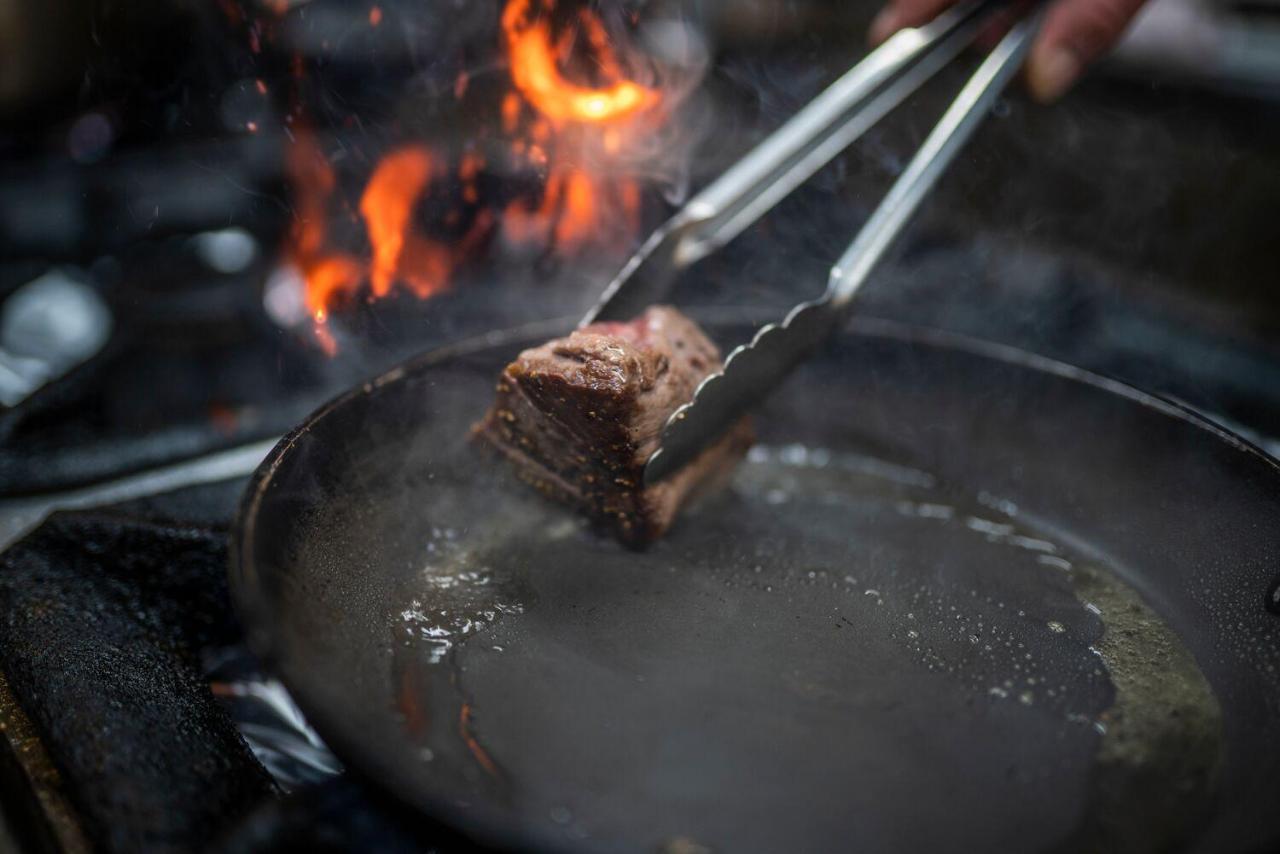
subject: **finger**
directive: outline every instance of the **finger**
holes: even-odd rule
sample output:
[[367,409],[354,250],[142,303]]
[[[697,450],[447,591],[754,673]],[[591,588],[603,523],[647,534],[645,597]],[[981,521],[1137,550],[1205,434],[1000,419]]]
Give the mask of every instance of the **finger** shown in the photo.
[[1090,63],[1114,46],[1145,0],[1059,0],[1049,12],[1042,32],[1033,48],[1027,64],[1027,84],[1034,98],[1047,103],[1058,99],[1071,87]]
[[[897,31],[905,27],[918,26],[933,20],[945,9],[955,4],[955,0],[892,0],[872,22],[868,38],[872,46],[880,44]],[[998,11],[991,16],[991,21],[984,26],[975,40],[975,44],[982,48],[991,49],[1022,15],[1016,7]]]
[[868,38],[872,46],[879,45],[900,29],[917,26],[926,23],[934,18],[944,9],[954,4],[954,0],[889,0],[889,2],[873,20],[869,29]]

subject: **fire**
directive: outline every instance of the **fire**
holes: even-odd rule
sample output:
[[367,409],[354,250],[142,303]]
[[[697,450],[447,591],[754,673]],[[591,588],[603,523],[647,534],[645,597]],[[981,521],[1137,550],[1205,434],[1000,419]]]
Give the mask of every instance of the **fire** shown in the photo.
[[[557,66],[557,55],[567,53],[572,41],[570,33],[557,44],[552,36],[549,23],[534,14],[532,0],[510,0],[503,13],[502,22],[515,86],[540,113],[557,122],[603,123],[618,120],[653,106],[658,100],[658,93],[625,78],[599,19],[586,10],[580,15],[581,27],[592,49],[601,78],[610,82],[601,88],[591,88],[570,82]],[[553,0],[543,0],[548,13],[553,9]]]
[[[502,27],[515,90],[501,104],[502,127],[511,135],[521,126],[521,97],[536,115],[526,126],[525,136],[513,141],[513,153],[548,173],[540,203],[516,199],[504,211],[503,230],[509,242],[550,246],[562,253],[570,253],[599,239],[603,222],[631,237],[639,226],[640,194],[636,178],[614,175],[613,163],[626,138],[643,137],[660,122],[661,93],[627,77],[600,19],[584,7],[575,18],[576,27],[569,27],[556,39],[549,19],[555,0],[542,0],[541,13],[532,0],[509,0],[502,15]],[[570,64],[577,44],[584,44],[589,56],[578,64],[594,69],[597,87],[572,81],[561,68]]]
[[386,296],[399,275],[405,252],[407,233],[415,204],[430,180],[432,167],[430,155],[424,148],[415,146],[393,152],[382,159],[369,181],[360,203],[360,210],[366,221],[372,252],[370,277],[374,297]]
[[322,347],[332,355],[336,350],[336,344],[325,328],[328,307],[339,294],[352,292],[359,287],[364,270],[354,257],[328,251],[328,201],[336,186],[336,179],[329,161],[309,131],[299,130],[288,150],[286,168],[291,184],[295,189],[295,213],[290,237],[291,255],[305,282],[304,301],[314,323],[316,336]]
[[[508,0],[501,17],[501,39],[510,67],[511,90],[484,109],[491,111],[486,127],[508,139],[510,156],[526,172],[542,176],[542,185],[500,206],[500,223],[478,186],[486,165],[479,146],[452,153],[414,142],[391,150],[378,160],[352,209],[315,137],[296,125],[286,164],[295,199],[295,218],[289,238],[289,254],[305,285],[304,303],[320,345],[332,355],[337,345],[327,325],[334,308],[363,294],[370,300],[382,299],[399,289],[425,300],[447,288],[456,271],[497,227],[509,245],[540,247],[567,256],[587,246],[624,246],[636,237],[640,224],[640,180],[618,164],[643,162],[643,152],[654,150],[652,133],[664,123],[667,106],[662,92],[627,73],[633,64],[621,41],[612,44],[602,19],[588,9],[559,16],[553,26],[554,0]],[[329,226],[342,226],[344,216],[364,230],[367,253],[332,234]],[[452,89],[459,102],[471,91],[471,78],[463,71]],[[439,221],[423,222],[423,209],[441,210]],[[370,25],[384,21],[381,8],[370,7]]]
[[386,297],[398,282],[419,298],[428,298],[445,288],[456,265],[491,223],[487,216],[478,216],[470,232],[453,246],[417,233],[413,220],[414,208],[428,189],[435,166],[431,152],[425,146],[413,145],[390,152],[377,165],[364,190],[359,206],[369,240],[370,256],[366,264],[351,254],[330,251],[327,224],[331,197],[337,190],[334,172],[310,133],[299,133],[290,149],[290,175],[297,194],[296,213],[291,242],[293,259],[305,282],[305,303],[322,346],[331,353],[336,347],[326,328],[330,307],[342,297],[351,298],[368,282],[372,298]]
[[612,182],[571,167],[556,168],[549,174],[541,202],[536,204],[522,200],[513,201],[504,211],[503,224],[504,236],[516,244],[551,246],[562,252],[568,252],[591,243],[597,236],[604,208],[621,216],[627,231],[633,233],[638,226],[640,198],[638,185],[631,181]]

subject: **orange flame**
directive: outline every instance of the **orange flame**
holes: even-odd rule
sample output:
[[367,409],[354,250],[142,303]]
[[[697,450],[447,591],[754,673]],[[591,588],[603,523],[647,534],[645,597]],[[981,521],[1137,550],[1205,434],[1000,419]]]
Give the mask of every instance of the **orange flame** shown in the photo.
[[379,163],[368,183],[360,203],[360,210],[365,219],[373,252],[370,272],[372,292],[375,297],[386,297],[401,270],[402,259],[405,254],[406,238],[414,206],[430,180],[432,168],[431,159],[426,149],[416,145],[387,154]]
[[503,233],[507,240],[516,244],[553,247],[564,255],[601,239],[601,225],[605,210],[618,219],[612,226],[633,235],[639,226],[640,197],[639,188],[635,181],[627,180],[610,181],[573,167],[555,167],[548,176],[541,202],[537,204],[518,199],[508,205],[503,214]]
[[336,351],[336,343],[324,328],[328,307],[338,295],[355,291],[363,278],[363,268],[354,257],[328,251],[328,200],[337,184],[330,164],[311,133],[300,129],[288,150],[286,169],[295,192],[295,214],[290,239],[293,258],[305,281],[304,299],[307,310],[313,321],[317,339],[325,351],[332,356]]
[[[554,34],[550,17],[556,0],[507,0],[500,23],[510,64],[512,89],[494,108],[493,122],[511,139],[511,154],[527,167],[546,177],[541,191],[512,200],[502,212],[502,234],[512,243],[544,247],[565,255],[586,246],[635,236],[639,227],[641,199],[639,179],[614,170],[622,159],[651,143],[645,136],[665,120],[662,93],[628,76],[600,18],[586,9],[565,18]],[[320,345],[332,355],[337,345],[327,325],[334,306],[366,289],[371,300],[384,298],[398,288],[425,299],[447,288],[456,269],[494,228],[494,216],[483,206],[478,183],[486,162],[475,149],[465,150],[454,162],[420,144],[403,146],[382,156],[366,183],[356,208],[370,244],[367,258],[334,249],[327,218],[341,211],[357,216],[342,200],[332,168],[313,136],[302,130],[288,152],[288,174],[295,193],[295,220],[290,236],[290,252],[305,284],[305,304]],[[415,212],[428,193],[440,193],[438,186],[456,187],[459,203],[442,216],[440,224],[454,235],[470,216],[472,222],[459,239],[435,239],[415,227]],[[452,90],[456,99],[467,97],[470,81],[464,71]],[[381,7],[370,7],[370,25],[386,21]],[[573,80],[569,68],[590,69]],[[301,61],[294,63],[294,76],[301,78]]]
[[[540,113],[555,121],[601,123],[621,119],[653,106],[659,100],[656,92],[624,78],[599,19],[584,10],[581,17],[582,27],[593,50],[600,75],[608,84],[599,88],[586,87],[568,80],[557,65],[557,46],[553,40],[549,24],[532,13],[532,0],[509,0],[502,17],[502,26],[506,37],[514,85]],[[542,0],[548,12],[553,8],[553,0]],[[558,46],[567,48],[572,42],[567,38]]]
[[[291,237],[292,256],[305,282],[305,303],[321,345],[332,354],[337,346],[325,328],[330,308],[339,297],[355,295],[367,280],[373,299],[387,296],[398,282],[424,300],[445,288],[457,264],[467,256],[492,225],[491,216],[478,214],[467,234],[453,246],[415,232],[412,212],[429,187],[435,165],[431,152],[419,144],[395,150],[383,157],[367,183],[359,204],[372,252],[366,264],[350,254],[328,251],[327,205],[337,186],[331,167],[310,133],[299,133],[290,149],[289,174],[297,195],[294,227]],[[464,159],[462,168],[473,182],[482,162],[474,155]]]
[[[501,19],[515,89],[536,112],[523,137],[513,141],[512,152],[537,168],[548,170],[540,204],[516,199],[504,211],[503,230],[508,240],[520,244],[550,245],[563,254],[601,240],[603,223],[615,233],[622,231],[629,237],[639,226],[640,193],[636,179],[611,174],[610,162],[622,147],[624,138],[643,134],[659,119],[660,93],[627,77],[600,19],[585,8],[578,13],[575,24],[555,39],[547,16],[554,10],[554,0],[543,0],[537,9],[533,0],[508,0]],[[599,85],[593,88],[570,80],[561,69],[571,63],[579,34]],[[514,136],[520,125],[521,106],[513,92],[501,104],[502,127]],[[586,168],[591,160],[603,161],[601,168]]]

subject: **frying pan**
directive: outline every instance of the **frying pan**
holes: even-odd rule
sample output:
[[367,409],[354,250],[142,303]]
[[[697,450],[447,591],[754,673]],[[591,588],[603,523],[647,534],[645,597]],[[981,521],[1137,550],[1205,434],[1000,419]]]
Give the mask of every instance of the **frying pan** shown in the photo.
[[[485,844],[517,849],[636,851],[879,851],[1274,850],[1280,842],[1280,630],[1274,590],[1280,565],[1280,468],[1254,447],[1173,404],[1081,370],[999,346],[892,323],[859,319],[790,379],[756,416],[760,442],[727,490],[687,512],[667,538],[644,553],[627,551],[514,481],[504,467],[468,446],[465,433],[490,402],[494,377],[514,353],[568,328],[548,323],[431,352],[329,403],[278,445],[251,481],[234,534],[232,584],[252,642],[343,762],[407,804]],[[753,327],[732,315],[697,315],[721,343],[746,339]]]

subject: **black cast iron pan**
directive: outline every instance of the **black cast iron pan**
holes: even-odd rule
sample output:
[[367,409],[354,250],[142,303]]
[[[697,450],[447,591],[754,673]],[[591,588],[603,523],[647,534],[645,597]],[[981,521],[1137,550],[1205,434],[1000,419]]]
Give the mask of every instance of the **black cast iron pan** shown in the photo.
[[[1168,402],[1057,363],[951,335],[862,320],[796,374],[757,417],[761,442],[728,491],[703,503],[650,551],[635,554],[596,536],[466,445],[466,430],[488,405],[497,371],[518,351],[563,329],[551,324],[431,353],[327,405],[280,444],[258,471],[243,504],[234,551],[233,584],[254,645],[283,679],[314,726],[346,763],[407,803],[487,843],[516,848],[627,851],[1273,851],[1280,840],[1280,616],[1268,609],[1280,565],[1280,471],[1270,457]],[[750,325],[702,318],[721,343],[746,340]]]

